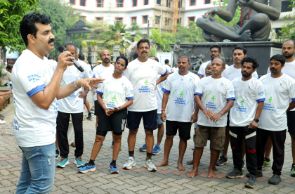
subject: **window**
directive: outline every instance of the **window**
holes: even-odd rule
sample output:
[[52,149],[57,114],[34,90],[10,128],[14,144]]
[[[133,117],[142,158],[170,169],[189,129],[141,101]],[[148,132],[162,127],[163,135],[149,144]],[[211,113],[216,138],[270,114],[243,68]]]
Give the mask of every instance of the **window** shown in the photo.
[[86,4],[86,0],[80,0],[80,6],[85,6]]
[[75,5],[75,0],[70,0],[70,4]]
[[133,17],[131,17],[131,25],[134,24],[138,23],[137,22],[137,17],[135,16]]
[[96,21],[101,22],[103,22],[103,17],[96,17]]
[[280,3],[282,3],[281,6],[281,12],[287,12],[292,11],[292,3],[288,0],[284,0]]
[[167,7],[171,7],[171,0],[166,0],[166,5]]
[[135,7],[137,6],[137,0],[132,0],[132,6]]
[[124,0],[117,0],[117,7],[123,7],[124,4]]
[[195,22],[195,17],[193,15],[192,17],[188,17],[188,24],[192,23],[190,22]]
[[149,4],[149,0],[144,0],[144,5],[148,5]]
[[161,0],[157,0],[156,3],[156,4],[161,5]]
[[161,16],[155,16],[155,24],[160,24]]
[[205,0],[204,3],[206,4],[210,4],[211,2],[211,0]]
[[179,0],[178,4],[179,2],[178,7],[181,8],[182,8],[182,3],[183,5],[182,0]]
[[142,16],[142,22],[143,24],[147,24],[148,22],[148,16],[146,15],[144,16]]
[[97,7],[103,7],[104,5],[104,1],[102,0],[96,0],[97,4]]
[[190,0],[190,6],[192,6],[196,5],[196,0]]
[[165,26],[166,26],[170,25],[171,21],[171,18],[167,18],[166,16],[165,21]]
[[115,20],[115,22],[118,22],[123,23],[123,18],[121,17],[116,17]]
[[178,18],[177,20],[177,24],[181,24],[182,18]]

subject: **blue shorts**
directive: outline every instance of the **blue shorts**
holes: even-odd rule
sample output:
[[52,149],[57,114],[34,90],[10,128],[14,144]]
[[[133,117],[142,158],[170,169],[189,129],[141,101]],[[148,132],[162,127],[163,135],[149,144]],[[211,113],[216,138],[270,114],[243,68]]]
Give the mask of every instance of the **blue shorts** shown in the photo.
[[157,110],[151,110],[153,111],[142,112],[128,111],[127,118],[127,127],[131,130],[136,130],[138,129],[140,124],[141,118],[143,118],[144,129],[147,130],[153,130],[157,129]]

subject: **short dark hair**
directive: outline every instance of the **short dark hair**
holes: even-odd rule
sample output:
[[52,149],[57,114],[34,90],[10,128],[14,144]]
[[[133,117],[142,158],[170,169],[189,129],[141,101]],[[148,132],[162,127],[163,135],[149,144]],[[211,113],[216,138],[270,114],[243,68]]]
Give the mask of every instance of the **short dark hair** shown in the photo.
[[247,49],[241,46],[237,46],[233,48],[232,53],[236,50],[242,50],[245,56],[247,53]]
[[216,48],[220,51],[218,52],[221,52],[221,46],[217,45],[214,45],[210,46],[210,52],[212,48]]
[[77,49],[75,45],[76,44],[70,43],[66,43],[64,47],[65,50],[68,46],[73,46],[75,49],[77,53]]
[[165,64],[169,64],[169,59],[165,59],[164,62]]
[[140,44],[143,43],[148,43],[149,47],[150,45],[150,41],[148,39],[142,38],[144,39],[140,39],[137,44],[137,48],[139,48]]
[[273,60],[279,61],[282,65],[283,67],[285,63],[285,57],[284,56],[280,54],[275,54],[277,55],[273,55],[270,59],[270,61]]
[[125,68],[126,68],[128,64],[128,60],[124,55],[120,55],[122,56],[118,56],[116,59],[116,63],[119,59],[123,59],[125,62]]
[[177,61],[177,63],[179,59],[183,58],[187,58],[188,62],[188,64],[192,64],[191,63],[190,57],[189,57],[186,55],[182,55],[178,57]]
[[51,21],[50,17],[36,12],[33,12],[25,15],[20,23],[20,27],[19,29],[23,40],[26,46],[28,45],[28,41],[27,37],[30,33],[31,34],[36,37],[37,31],[36,25],[34,24],[38,23],[46,25],[51,23]]
[[259,65],[255,59],[250,57],[246,57],[242,60],[241,64],[243,65],[245,63],[251,63],[253,68],[253,69],[257,69],[259,66]]

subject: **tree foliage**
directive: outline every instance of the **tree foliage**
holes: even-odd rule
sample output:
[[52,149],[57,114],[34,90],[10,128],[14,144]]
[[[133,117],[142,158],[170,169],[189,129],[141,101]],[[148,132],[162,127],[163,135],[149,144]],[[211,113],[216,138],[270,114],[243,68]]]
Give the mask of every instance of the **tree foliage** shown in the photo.
[[[283,27],[282,28],[279,35],[279,39],[283,40],[288,39],[293,39],[294,41],[295,37],[295,15],[291,15],[289,16],[285,16],[287,17],[286,19],[292,20],[292,22],[288,24]],[[291,5],[294,10],[295,6],[295,0],[289,0],[290,2],[290,7]]]
[[175,42],[175,35],[171,34],[173,33],[164,32],[160,32],[160,30],[158,29],[153,29],[152,28],[151,33],[149,38],[153,41],[152,42],[156,44],[159,49],[165,52],[167,52],[171,50],[171,46],[169,46]]
[[188,27],[181,26],[179,25],[177,30],[176,37],[176,41],[180,42],[181,43],[195,43],[200,42],[204,40],[202,34],[202,32],[201,28],[198,27],[195,22],[190,22]]
[[19,33],[19,24],[22,18],[27,12],[35,10],[38,0],[28,0],[24,1],[18,0],[0,0],[0,47],[4,47],[7,46],[11,48],[12,50],[16,50],[21,51],[24,47],[24,46],[23,42]]

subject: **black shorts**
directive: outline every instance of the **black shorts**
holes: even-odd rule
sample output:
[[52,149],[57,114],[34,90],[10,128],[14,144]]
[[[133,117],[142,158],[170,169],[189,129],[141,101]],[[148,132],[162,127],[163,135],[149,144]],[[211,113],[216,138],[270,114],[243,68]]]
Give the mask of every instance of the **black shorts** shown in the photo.
[[192,123],[190,122],[185,122],[171,121],[167,120],[166,123],[166,135],[169,136],[175,136],[178,129],[179,136],[181,139],[186,140],[190,139],[190,132]]
[[95,100],[94,103],[94,114],[98,116],[98,110],[100,107],[99,103],[98,105],[98,100]]
[[124,128],[123,123],[124,125],[123,119],[127,118],[126,117],[127,111],[126,109],[116,112],[109,116],[106,116],[105,112],[99,105],[97,112],[98,110],[98,116],[100,120],[98,123],[98,125],[96,131],[96,135],[106,136],[107,132],[110,131],[114,131],[112,132],[116,135],[121,135]]
[[295,111],[287,111],[287,120],[288,130],[291,136],[294,137],[295,137]]
[[141,118],[143,118],[144,129],[147,130],[153,130],[157,129],[158,125],[157,124],[157,110],[151,110],[153,111],[142,112],[128,111],[127,118],[127,127],[131,130],[137,130],[139,127],[139,123],[140,125]]

